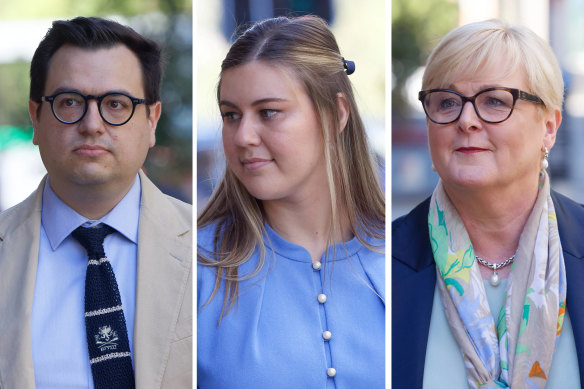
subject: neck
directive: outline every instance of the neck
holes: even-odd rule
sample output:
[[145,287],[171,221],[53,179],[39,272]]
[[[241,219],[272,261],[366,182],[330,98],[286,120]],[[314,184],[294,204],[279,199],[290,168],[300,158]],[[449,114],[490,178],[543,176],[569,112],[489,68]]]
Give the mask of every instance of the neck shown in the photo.
[[107,214],[121,201],[131,188],[134,182],[134,177],[131,181],[122,185],[114,186],[105,184],[95,185],[72,185],[69,183],[54,182],[52,178],[49,180],[51,188],[58,197],[66,204],[82,216],[91,220],[97,220],[103,217]]
[[[503,188],[499,188],[495,190],[456,188],[444,186],[445,190],[456,209],[468,233],[476,255],[491,263],[501,263],[516,253],[522,232],[536,201],[538,193],[538,183],[535,179],[533,184]],[[510,266],[501,270],[500,273],[504,278],[510,270]],[[481,272],[490,276],[492,270],[481,267]]]
[[[318,261],[327,249],[329,244],[341,243],[350,240],[352,236],[349,222],[345,207],[338,207],[338,221],[336,226],[331,225],[332,216],[330,196],[327,191],[322,191],[317,197],[293,202],[284,200],[270,201],[263,201],[263,206],[268,223],[277,233],[285,239],[301,246],[308,250],[313,262]],[[331,236],[332,242],[328,241]]]

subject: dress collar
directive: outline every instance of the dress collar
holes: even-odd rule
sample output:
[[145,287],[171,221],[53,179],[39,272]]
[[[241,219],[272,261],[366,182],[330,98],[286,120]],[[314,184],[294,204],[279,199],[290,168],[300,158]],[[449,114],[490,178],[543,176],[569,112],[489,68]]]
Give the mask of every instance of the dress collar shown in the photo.
[[[303,247],[290,242],[280,236],[265,222],[266,238],[264,243],[267,251],[272,250],[280,256],[287,259],[304,262],[311,262],[311,258],[309,252]],[[327,260],[344,260],[354,255],[363,247],[357,237],[355,235],[352,239],[346,242],[336,244],[328,248],[327,253]]]

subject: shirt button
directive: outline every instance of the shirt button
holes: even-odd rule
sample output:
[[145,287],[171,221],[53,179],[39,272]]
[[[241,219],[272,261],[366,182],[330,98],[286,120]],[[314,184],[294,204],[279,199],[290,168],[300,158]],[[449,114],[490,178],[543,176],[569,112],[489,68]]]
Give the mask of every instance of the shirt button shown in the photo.
[[332,368],[328,368],[327,371],[327,375],[330,377],[334,377],[336,374],[336,369]]
[[324,294],[319,294],[317,298],[319,302],[319,303],[324,304],[326,302],[327,298],[328,297]]
[[332,334],[329,330],[323,332],[322,336],[324,340],[330,340],[332,336]]
[[321,266],[321,262],[317,261],[318,262],[313,262],[312,265],[313,269],[316,270],[320,270]]

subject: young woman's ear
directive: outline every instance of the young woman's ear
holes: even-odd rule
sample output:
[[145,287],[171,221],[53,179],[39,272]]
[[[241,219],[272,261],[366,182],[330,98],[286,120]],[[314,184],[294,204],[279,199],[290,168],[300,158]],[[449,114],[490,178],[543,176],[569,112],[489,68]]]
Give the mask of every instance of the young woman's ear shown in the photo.
[[338,92],[336,97],[336,101],[339,114],[339,132],[342,132],[345,128],[347,124],[350,115],[349,104],[346,97],[345,93]]

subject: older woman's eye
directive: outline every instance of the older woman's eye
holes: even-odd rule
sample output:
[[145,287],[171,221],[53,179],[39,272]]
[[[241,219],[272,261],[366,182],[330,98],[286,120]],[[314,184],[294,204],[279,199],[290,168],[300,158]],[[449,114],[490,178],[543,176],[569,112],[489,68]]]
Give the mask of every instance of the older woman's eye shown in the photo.
[[266,119],[269,119],[275,116],[279,111],[271,109],[262,109],[260,112],[261,116]]
[[486,105],[487,105],[491,108],[504,108],[508,107],[508,104],[504,101],[500,99],[492,97],[489,97],[486,101]]
[[460,104],[458,100],[454,98],[444,98],[440,100],[438,109],[441,111],[445,111],[454,109],[459,108]]

